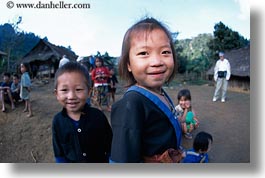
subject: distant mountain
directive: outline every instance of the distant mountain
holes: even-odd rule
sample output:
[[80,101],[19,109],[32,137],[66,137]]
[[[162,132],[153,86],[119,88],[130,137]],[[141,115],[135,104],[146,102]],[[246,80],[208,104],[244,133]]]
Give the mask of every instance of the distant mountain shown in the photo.
[[38,42],[40,38],[40,37],[36,35],[33,33],[25,33],[24,31],[20,32],[16,32],[14,28],[13,28],[11,24],[5,23],[7,24],[1,25],[0,26],[0,50],[5,52],[8,53],[8,52],[11,48],[11,60],[15,60],[18,58],[23,56],[35,46]]

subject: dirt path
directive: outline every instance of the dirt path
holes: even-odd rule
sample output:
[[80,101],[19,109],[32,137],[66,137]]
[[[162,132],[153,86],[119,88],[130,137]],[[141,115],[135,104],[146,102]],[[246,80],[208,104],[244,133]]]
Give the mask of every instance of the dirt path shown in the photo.
[[[33,162],[49,163],[54,162],[51,138],[51,125],[53,116],[61,109],[53,94],[53,80],[48,83],[50,84],[33,83],[32,99],[33,111],[34,116],[28,119],[25,113],[22,113],[24,103],[20,103],[14,111],[10,111],[10,106],[8,106],[9,111],[6,113],[0,113],[0,162],[21,163],[35,163]],[[191,89],[193,106],[196,110],[200,120],[201,124],[199,128],[193,134],[203,130],[211,133],[214,138],[214,143],[210,152],[210,162],[228,163],[250,162],[250,95],[236,92],[228,91],[228,98],[226,103],[217,102],[213,103],[211,100],[214,91],[214,87],[208,86],[184,86]],[[176,104],[176,98],[177,92],[183,87],[174,87],[176,88],[166,89]],[[192,141],[183,138],[183,145],[186,149],[192,146]],[[116,98],[118,99],[122,96],[122,92],[118,92]],[[110,114],[106,112],[107,118]]]

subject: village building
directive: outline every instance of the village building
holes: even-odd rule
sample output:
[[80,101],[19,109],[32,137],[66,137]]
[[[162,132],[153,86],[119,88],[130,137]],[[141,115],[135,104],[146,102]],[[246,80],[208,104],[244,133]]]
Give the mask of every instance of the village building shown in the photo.
[[45,40],[41,39],[21,60],[20,59],[18,64],[19,64],[23,62],[29,63],[31,67],[31,72],[34,76],[34,72],[38,77],[48,76],[46,77],[53,77],[59,65],[59,62],[63,55],[66,55],[68,59],[74,61],[77,59],[77,55],[72,51],[66,48],[61,46],[57,46]]

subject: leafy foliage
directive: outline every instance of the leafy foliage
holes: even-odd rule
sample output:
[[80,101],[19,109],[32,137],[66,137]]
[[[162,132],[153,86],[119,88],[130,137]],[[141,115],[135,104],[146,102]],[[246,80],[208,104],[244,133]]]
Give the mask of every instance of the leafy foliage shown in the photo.
[[196,37],[191,39],[187,39],[181,40],[176,41],[175,46],[177,51],[177,55],[179,62],[179,72],[181,73],[188,72],[192,72],[200,74],[201,72],[206,70],[209,66],[210,62],[209,56],[211,52],[208,46],[209,41],[213,38],[211,34],[201,34]]
[[246,39],[237,32],[232,30],[226,26],[221,22],[215,24],[213,34],[199,34],[198,36],[191,39],[177,40],[175,42],[175,46],[179,63],[179,73],[194,74],[198,78],[204,78],[206,72],[209,68],[211,66],[215,63],[215,58],[216,60],[219,51],[227,51],[244,47],[249,45],[250,41]]
[[214,37],[209,43],[209,48],[217,54],[220,51],[224,51],[241,48],[246,46],[249,45],[250,42],[242,36],[237,32],[229,28],[221,22],[220,22],[216,24],[215,23],[213,35],[214,33]]
[[0,71],[6,70],[6,71],[11,69],[8,64],[10,63],[10,66],[23,56],[35,46],[38,42],[40,38],[33,33],[27,33],[23,31],[21,33],[18,29],[18,24],[22,22],[22,17],[20,17],[16,23],[6,23],[2,25],[0,25],[0,50],[6,52],[8,55],[7,59],[3,60],[0,64]]

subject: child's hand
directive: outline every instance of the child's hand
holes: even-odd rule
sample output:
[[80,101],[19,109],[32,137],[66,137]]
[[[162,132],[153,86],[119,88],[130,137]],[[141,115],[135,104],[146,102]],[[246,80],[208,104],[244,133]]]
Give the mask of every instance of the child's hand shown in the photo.
[[185,108],[189,109],[191,107],[191,103],[188,99],[186,102],[185,100]]
[[96,79],[102,77],[101,75],[96,75],[95,77]]

